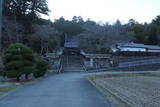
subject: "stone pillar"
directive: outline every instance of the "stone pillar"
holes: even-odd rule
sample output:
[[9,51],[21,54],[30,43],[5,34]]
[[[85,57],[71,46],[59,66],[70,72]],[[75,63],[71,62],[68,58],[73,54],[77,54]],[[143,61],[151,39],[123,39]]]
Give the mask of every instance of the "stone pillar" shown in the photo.
[[90,66],[93,67],[93,65],[94,59],[92,58],[90,58]]

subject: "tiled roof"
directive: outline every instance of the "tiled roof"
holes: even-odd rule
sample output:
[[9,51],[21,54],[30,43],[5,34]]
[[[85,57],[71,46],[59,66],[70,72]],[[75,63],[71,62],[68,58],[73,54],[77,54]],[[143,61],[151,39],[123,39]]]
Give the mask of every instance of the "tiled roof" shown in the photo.
[[65,36],[65,40],[64,47],[69,48],[78,48],[79,46],[79,40],[77,36]]
[[147,45],[135,43],[118,43],[117,45],[121,47],[127,47],[140,48],[144,48],[153,49],[160,50],[160,46],[156,45]]
[[65,42],[64,47],[69,48],[78,48],[79,46],[80,45],[76,42]]

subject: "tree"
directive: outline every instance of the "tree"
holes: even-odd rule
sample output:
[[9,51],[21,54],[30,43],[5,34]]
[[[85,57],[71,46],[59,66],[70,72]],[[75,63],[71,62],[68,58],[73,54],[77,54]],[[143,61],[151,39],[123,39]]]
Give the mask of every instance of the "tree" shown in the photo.
[[90,25],[91,25],[95,26],[96,24],[96,22],[91,20],[89,17],[86,22],[85,23],[85,24]]
[[59,49],[60,47],[61,37],[60,39],[61,33],[57,31],[54,27],[52,27],[49,25],[35,25],[33,26],[34,28],[35,33],[28,36],[27,41],[29,42],[25,43],[29,45],[27,46],[29,46],[36,52],[42,54],[40,55],[45,54],[49,52],[53,52]]
[[134,30],[135,36],[134,34],[135,39],[135,42],[142,43],[146,43],[148,39],[148,35],[146,31],[146,28],[145,27],[148,27],[146,26],[144,27],[143,25],[139,24],[135,24],[137,25],[134,25]]
[[8,16],[15,16],[17,21],[21,23],[22,23],[25,28],[26,32],[25,30],[26,33],[30,33],[34,32],[32,30],[32,23],[38,20],[40,15],[42,14],[47,15],[48,15],[49,10],[48,8],[47,1],[45,0],[6,0],[4,8],[5,8],[4,10],[4,14]]
[[64,33],[64,34],[73,35],[77,35],[83,32],[84,30],[80,24],[79,23],[79,18],[78,20],[76,16],[72,18],[74,19],[72,21],[66,20],[62,17],[58,20],[55,20],[55,21],[53,25],[56,29]]
[[84,24],[84,21],[82,17],[80,16],[76,17],[78,16],[74,16],[72,19],[72,22],[75,23],[80,24],[80,25]]
[[33,15],[30,17],[34,18],[32,17],[37,17],[41,14],[49,15],[48,14],[49,10],[48,5],[46,0],[5,0],[4,11],[5,15],[16,15],[18,18],[19,20],[19,17],[24,17],[28,15],[30,15],[28,16]]
[[0,0],[0,56],[2,53],[1,54],[2,50],[2,10],[3,4],[2,6],[3,2],[2,1],[4,0]]
[[157,30],[157,26],[155,25],[150,25],[148,33],[149,33],[148,42],[148,44],[157,45],[159,40],[158,39]]
[[153,21],[152,19],[152,23],[148,24],[147,23],[141,24],[132,24],[131,29],[133,26],[134,31],[133,29],[135,35],[134,35],[136,43],[137,42],[147,44],[154,45],[158,45],[160,41],[160,16],[157,16]]
[[17,81],[19,81],[20,76],[24,74],[26,75],[26,79],[28,79],[28,74],[32,73],[34,70],[33,66],[34,64],[34,58],[32,49],[22,44],[18,43],[14,44],[13,44],[9,46],[5,52],[4,57],[5,61],[4,59],[5,73],[8,78],[17,78]]
[[47,71],[48,67],[48,65],[46,61],[42,59],[38,59],[36,62],[36,69],[34,73],[34,77],[36,77],[36,78],[44,76]]
[[128,22],[129,27],[130,26],[132,26],[139,23],[134,19],[130,19]]
[[152,22],[154,24],[160,25],[160,15],[156,17]]
[[115,26],[120,27],[121,25],[121,23],[119,19],[115,22]]

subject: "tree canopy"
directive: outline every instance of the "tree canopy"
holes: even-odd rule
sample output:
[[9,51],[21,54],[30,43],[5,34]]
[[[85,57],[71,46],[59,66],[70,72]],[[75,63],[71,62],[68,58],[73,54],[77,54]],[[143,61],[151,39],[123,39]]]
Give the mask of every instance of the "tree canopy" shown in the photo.
[[5,0],[4,5],[4,12],[3,10],[4,15],[11,17],[9,18],[13,18],[17,21],[23,24],[26,29],[28,29],[27,33],[30,33],[32,31],[31,28],[33,23],[39,19],[39,17],[41,14],[48,15],[49,9],[47,3],[47,1],[45,0]]
[[5,59],[4,63],[5,67],[5,72],[7,77],[12,78],[17,78],[18,81],[19,79],[19,77],[24,74],[28,75],[29,74],[33,72],[33,64],[34,58],[32,49],[22,44],[18,43],[10,45],[8,49],[5,52],[4,59]]
[[53,26],[60,31],[69,35],[76,35],[82,33],[84,30],[81,25],[82,23],[83,25],[83,18],[82,17],[78,17],[74,16],[72,20],[73,21],[65,20],[62,16],[60,19],[56,20],[55,21]]
[[155,19],[154,18],[150,24],[144,23],[146,24],[137,24],[137,23],[132,25],[133,30],[134,28],[135,38],[135,42],[147,44],[156,45],[160,45],[160,16],[157,16]]

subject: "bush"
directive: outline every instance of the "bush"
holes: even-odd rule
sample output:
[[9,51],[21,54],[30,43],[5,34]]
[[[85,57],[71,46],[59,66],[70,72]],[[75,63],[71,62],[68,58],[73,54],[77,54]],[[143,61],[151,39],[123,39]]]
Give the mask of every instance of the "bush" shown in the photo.
[[0,68],[0,76],[4,76],[4,72],[3,69],[4,69],[1,65]]
[[19,79],[19,77],[23,74],[27,75],[33,72],[34,68],[33,69],[34,63],[34,58],[32,49],[20,43],[18,43],[10,45],[8,49],[5,51],[4,56],[4,67],[5,73],[8,78],[17,78],[18,81]]
[[36,77],[36,78],[44,76],[47,71],[48,67],[48,65],[46,61],[42,59],[38,60],[36,62],[36,71],[34,73],[34,77]]

